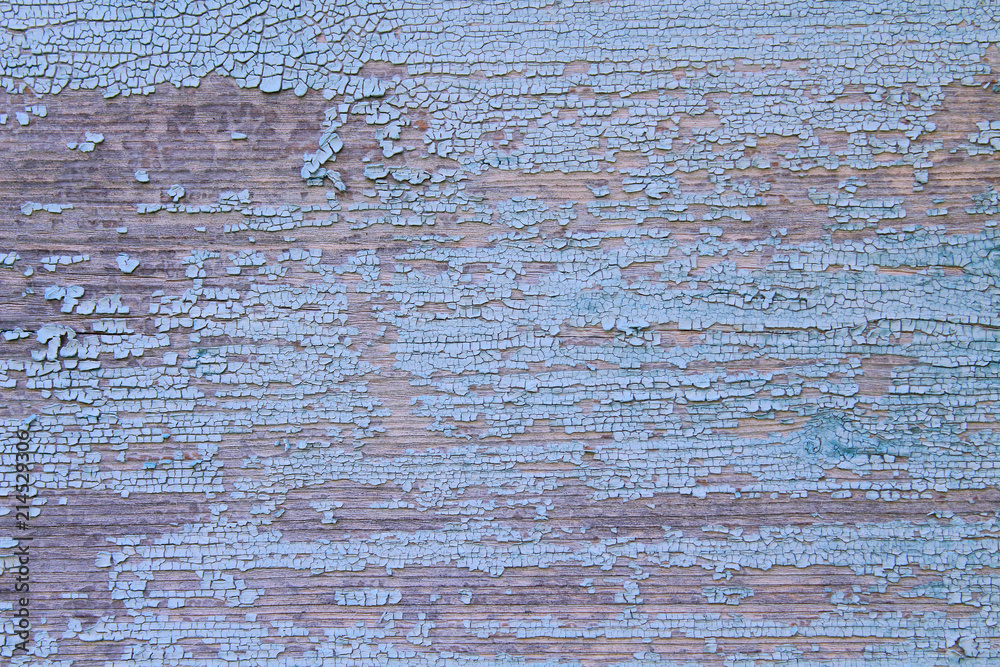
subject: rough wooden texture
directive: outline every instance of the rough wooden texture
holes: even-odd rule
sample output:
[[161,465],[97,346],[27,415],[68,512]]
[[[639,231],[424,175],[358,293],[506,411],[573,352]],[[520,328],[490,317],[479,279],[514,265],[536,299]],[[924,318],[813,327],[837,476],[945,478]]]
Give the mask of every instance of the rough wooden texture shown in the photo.
[[[185,7],[2,5],[0,125],[0,416],[7,436],[0,462],[0,613],[5,633],[0,655],[12,665],[408,665],[753,666],[996,665],[1000,660],[1000,436],[995,430],[1000,387],[1000,199],[997,23],[987,2],[936,6],[791,3],[783,9],[683,3],[678,7],[560,2],[513,5]],[[17,458],[18,429],[27,429],[28,458]],[[31,517],[18,519],[18,495],[27,495]]]

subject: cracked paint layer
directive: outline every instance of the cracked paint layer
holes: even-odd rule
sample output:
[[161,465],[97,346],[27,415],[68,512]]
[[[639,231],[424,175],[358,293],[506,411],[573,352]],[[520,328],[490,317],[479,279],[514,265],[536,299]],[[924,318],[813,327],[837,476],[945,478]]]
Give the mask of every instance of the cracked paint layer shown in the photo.
[[0,174],[1,421],[11,444],[28,428],[33,456],[25,510],[32,540],[30,641],[22,644],[14,585],[27,530],[17,528],[18,460],[13,443],[0,454],[1,655],[13,665],[280,665],[746,667],[985,666],[1000,662],[1000,462],[1000,253],[998,176],[1000,24],[990,2],[618,3],[536,0],[510,3],[123,2],[0,4],[0,148],[11,167]]

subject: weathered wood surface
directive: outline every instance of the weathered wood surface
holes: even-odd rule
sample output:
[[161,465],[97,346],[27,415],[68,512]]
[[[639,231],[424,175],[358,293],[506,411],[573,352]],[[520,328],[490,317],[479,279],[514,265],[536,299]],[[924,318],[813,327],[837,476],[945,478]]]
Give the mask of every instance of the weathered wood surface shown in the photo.
[[[396,43],[400,56],[352,55],[341,76],[329,66],[286,67],[284,78],[248,80],[228,64],[190,78],[148,67],[155,93],[104,96],[139,85],[90,81],[80,68],[64,90],[28,66],[42,43],[68,55],[99,37],[62,41],[24,29],[56,20],[25,7],[6,10],[0,165],[0,373],[4,426],[0,598],[5,660],[17,665],[767,665],[993,665],[1000,661],[997,434],[1000,243],[996,237],[1000,94],[993,91],[997,24],[982,4],[925,10],[892,34],[904,12],[876,17],[852,3],[828,25],[824,9],[797,4],[798,19],[710,6],[661,22],[664,9],[631,7],[625,17],[594,3],[513,12],[436,7],[386,11],[387,30],[328,14],[267,10],[290,36],[273,49],[300,64],[340,43]],[[572,28],[643,34],[630,20],[646,21],[653,51],[571,41]],[[32,517],[18,528],[16,433],[30,429]],[[17,553],[30,535],[30,642],[18,651]],[[304,166],[333,136],[345,146],[302,172]],[[172,44],[198,40],[166,21]],[[99,35],[127,32],[108,15]],[[536,35],[521,37],[535,14],[545,19]],[[621,81],[592,66],[616,62]]]

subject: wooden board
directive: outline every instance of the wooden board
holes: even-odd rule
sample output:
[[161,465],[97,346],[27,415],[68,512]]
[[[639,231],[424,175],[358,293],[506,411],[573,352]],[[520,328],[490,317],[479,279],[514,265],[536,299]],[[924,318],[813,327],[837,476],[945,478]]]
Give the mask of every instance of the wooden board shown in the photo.
[[[991,665],[1000,662],[997,432],[1000,248],[997,232],[1000,130],[993,15],[971,2],[966,22],[935,8],[891,35],[881,29],[903,14],[826,13],[800,2],[787,22],[758,8],[717,10],[736,21],[706,28],[711,11],[685,7],[658,33],[664,8],[516,7],[506,25],[486,9],[386,10],[352,33],[345,16],[267,9],[284,30],[265,47],[291,60],[278,87],[223,63],[175,88],[154,58],[155,92],[92,80],[79,68],[63,91],[26,65],[47,44],[63,59],[91,44],[114,56],[131,23],[110,13],[94,38],[34,34],[26,27],[59,24],[57,5],[9,13],[0,127],[0,417],[3,421],[0,617],[5,623],[4,659],[15,665],[767,665]],[[636,31],[653,30],[643,53],[603,37],[594,46],[575,41],[578,30]],[[341,67],[314,64],[342,35],[368,49]],[[181,45],[198,30],[169,22],[158,33]],[[192,26],[226,14],[187,11]],[[95,72],[126,71],[89,54]]]

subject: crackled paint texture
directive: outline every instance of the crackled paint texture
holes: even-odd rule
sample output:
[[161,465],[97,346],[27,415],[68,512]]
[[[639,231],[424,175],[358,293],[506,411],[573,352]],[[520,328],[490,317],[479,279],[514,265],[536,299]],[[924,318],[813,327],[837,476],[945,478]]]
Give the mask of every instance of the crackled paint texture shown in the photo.
[[[1000,663],[1000,99],[997,3],[986,1],[707,3],[535,1],[495,2],[56,2],[0,3],[0,415],[5,437],[0,463],[0,615],[4,664],[43,666],[745,667],[992,666]],[[22,651],[17,633],[16,429],[31,430],[31,639]]]

